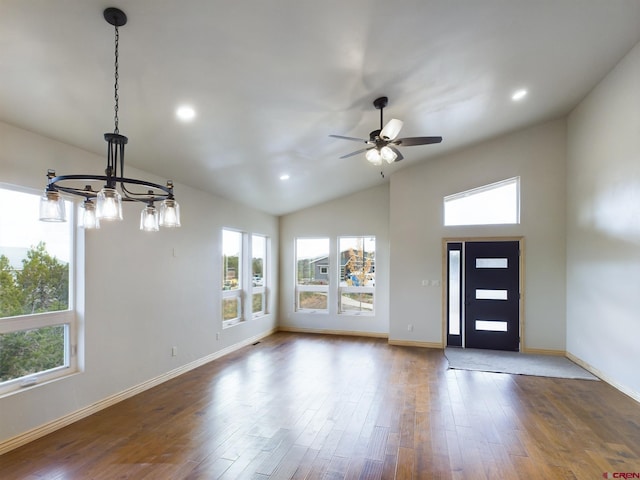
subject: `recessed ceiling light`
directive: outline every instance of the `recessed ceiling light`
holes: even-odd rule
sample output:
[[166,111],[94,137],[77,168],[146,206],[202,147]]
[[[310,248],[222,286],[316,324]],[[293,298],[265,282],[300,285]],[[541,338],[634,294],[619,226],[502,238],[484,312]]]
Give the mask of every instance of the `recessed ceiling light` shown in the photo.
[[528,92],[526,89],[519,89],[513,93],[512,97],[511,97],[513,101],[519,101],[523,99],[527,96]]
[[182,121],[187,122],[193,120],[195,117],[195,111],[192,107],[188,106],[180,106],[176,111],[176,116]]
[[279,178],[284,181],[290,179],[290,175],[288,174],[282,174]]

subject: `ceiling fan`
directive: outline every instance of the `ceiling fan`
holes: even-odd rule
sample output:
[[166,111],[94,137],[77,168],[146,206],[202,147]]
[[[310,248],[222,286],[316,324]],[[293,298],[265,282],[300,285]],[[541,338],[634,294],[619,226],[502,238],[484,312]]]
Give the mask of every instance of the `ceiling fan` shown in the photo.
[[359,138],[336,135],[329,135],[330,137],[353,141],[367,144],[368,146],[340,157],[342,159],[347,158],[365,152],[366,159],[371,163],[375,165],[381,165],[383,160],[390,164],[402,160],[404,157],[396,147],[403,146],[413,146],[440,143],[443,137],[438,136],[416,137],[396,138],[398,135],[403,125],[403,121],[396,119],[391,119],[383,128],[383,110],[387,105],[388,101],[388,97],[380,97],[373,101],[374,107],[380,110],[380,129],[370,132],[368,140]]

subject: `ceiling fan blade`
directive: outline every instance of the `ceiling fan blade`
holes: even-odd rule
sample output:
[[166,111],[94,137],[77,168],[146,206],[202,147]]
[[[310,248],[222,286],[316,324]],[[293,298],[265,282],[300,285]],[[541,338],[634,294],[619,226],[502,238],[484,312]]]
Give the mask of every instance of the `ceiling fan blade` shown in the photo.
[[396,148],[390,145],[387,146],[397,155],[397,156],[394,162],[398,162],[402,160],[404,158],[400,151]]
[[395,145],[406,146],[415,146],[420,145],[433,144],[442,142],[442,137],[438,136],[432,136],[428,137],[409,137],[396,140],[393,142]]
[[369,148],[364,148],[350,153],[340,157],[338,158],[343,159],[348,158],[367,151],[376,147],[367,147]]
[[352,137],[343,136],[339,135],[329,135],[329,137],[330,137],[347,140],[354,141],[361,143],[368,143],[368,140]]
[[381,138],[388,140],[394,140],[400,132],[403,125],[403,121],[396,119],[391,119],[384,127],[379,134]]

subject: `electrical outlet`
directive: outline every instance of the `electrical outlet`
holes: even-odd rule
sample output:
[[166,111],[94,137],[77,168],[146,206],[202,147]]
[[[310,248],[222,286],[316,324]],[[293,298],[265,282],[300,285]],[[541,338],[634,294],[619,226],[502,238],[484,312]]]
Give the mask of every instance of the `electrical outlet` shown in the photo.
[[412,324],[408,324],[407,329],[410,332],[414,331],[413,330],[413,326]]
[[177,356],[178,350],[177,346],[173,346],[171,350],[171,356]]
[[216,335],[216,340],[220,340],[220,332],[217,332]]

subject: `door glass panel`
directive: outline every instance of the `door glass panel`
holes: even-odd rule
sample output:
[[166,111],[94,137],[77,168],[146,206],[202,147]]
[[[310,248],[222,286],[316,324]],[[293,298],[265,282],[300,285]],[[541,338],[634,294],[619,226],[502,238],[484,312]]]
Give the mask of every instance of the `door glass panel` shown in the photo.
[[507,321],[483,320],[476,320],[475,323],[476,330],[485,331],[496,331],[507,332]]
[[504,268],[504,269],[508,268],[508,258],[476,258],[476,268]]
[[449,335],[459,335],[460,333],[461,318],[460,305],[460,284],[460,274],[461,270],[460,265],[461,250],[449,250],[449,296],[448,300],[449,304]]
[[477,289],[476,290],[476,294],[475,298],[478,300],[508,300],[507,294],[507,290],[478,289]]

